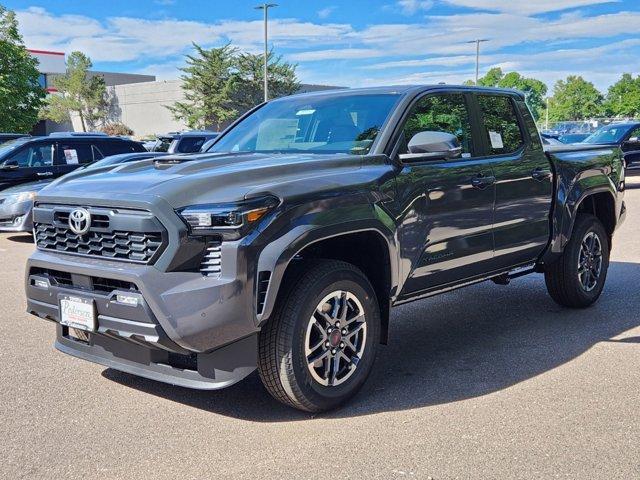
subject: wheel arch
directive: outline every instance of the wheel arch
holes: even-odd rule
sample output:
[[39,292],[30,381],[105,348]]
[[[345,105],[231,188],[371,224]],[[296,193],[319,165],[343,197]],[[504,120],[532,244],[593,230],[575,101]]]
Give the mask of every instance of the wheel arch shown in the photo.
[[370,222],[354,222],[350,225],[342,224],[307,230],[290,243],[285,239],[282,243],[287,246],[280,249],[277,242],[266,247],[259,259],[259,271],[267,271],[270,265],[272,269],[267,289],[264,295],[264,302],[262,310],[257,312],[258,327],[267,322],[274,311],[274,307],[285,291],[288,276],[296,259],[307,258],[320,258],[341,260],[354,265],[362,270],[372,284],[380,307],[381,321],[381,341],[385,344],[388,336],[389,315],[391,304],[391,300],[397,289],[398,281],[397,249],[391,233],[384,225]]
[[577,216],[581,213],[586,213],[594,215],[603,225],[608,235],[610,245],[612,237],[617,225],[616,202],[614,195],[609,188],[597,188],[584,192],[574,204],[565,235],[567,240],[571,237]]

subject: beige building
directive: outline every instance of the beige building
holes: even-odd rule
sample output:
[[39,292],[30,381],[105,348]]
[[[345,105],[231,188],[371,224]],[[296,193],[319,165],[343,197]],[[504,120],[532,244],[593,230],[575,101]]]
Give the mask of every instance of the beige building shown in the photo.
[[[112,101],[112,108],[110,115],[112,121],[118,121],[123,123],[133,130],[136,137],[143,137],[175,131],[188,129],[187,125],[182,121],[175,120],[167,106],[173,105],[177,101],[183,101],[182,80],[176,80],[158,81],[118,85],[111,87],[109,91]],[[330,86],[303,84],[299,93],[339,88]]]
[[185,123],[174,119],[170,111],[166,107],[184,99],[181,80],[168,80],[112,86],[109,90],[112,101],[110,116],[113,121],[119,121],[126,125],[134,131],[135,136],[142,137],[163,133],[188,129]]

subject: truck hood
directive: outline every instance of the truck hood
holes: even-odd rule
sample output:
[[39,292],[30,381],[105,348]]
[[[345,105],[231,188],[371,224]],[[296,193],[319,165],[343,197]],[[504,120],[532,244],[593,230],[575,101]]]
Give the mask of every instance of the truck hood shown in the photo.
[[295,193],[287,186],[297,185],[297,189],[308,193],[309,189],[330,188],[344,185],[349,173],[358,172],[366,158],[375,163],[382,163],[379,158],[350,155],[322,154],[282,154],[234,153],[230,154],[202,154],[183,156],[169,156],[100,169],[79,170],[57,180],[40,192],[39,199],[68,197],[94,199],[122,198],[130,194],[160,197],[175,208],[197,204],[230,202],[261,194],[290,195]]

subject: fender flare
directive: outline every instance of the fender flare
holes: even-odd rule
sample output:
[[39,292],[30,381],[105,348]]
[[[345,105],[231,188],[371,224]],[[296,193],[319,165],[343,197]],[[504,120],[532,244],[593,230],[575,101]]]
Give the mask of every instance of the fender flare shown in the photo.
[[299,225],[278,239],[268,244],[262,251],[258,260],[258,268],[257,272],[270,271],[271,274],[262,311],[256,313],[257,326],[264,324],[271,316],[287,269],[291,262],[302,250],[315,243],[340,236],[366,232],[374,232],[379,235],[387,247],[389,252],[390,287],[392,292],[396,292],[399,276],[399,260],[397,244],[392,232],[379,220],[371,219],[357,220],[318,227],[311,225]]
[[609,185],[601,185],[581,190],[575,185],[564,199],[557,198],[552,223],[555,227],[553,234],[550,248],[544,256],[545,263],[549,263],[562,253],[567,243],[571,237],[577,214],[579,207],[587,198],[597,194],[606,193],[610,196],[614,204],[616,222],[619,215],[620,202],[616,201],[616,196]]

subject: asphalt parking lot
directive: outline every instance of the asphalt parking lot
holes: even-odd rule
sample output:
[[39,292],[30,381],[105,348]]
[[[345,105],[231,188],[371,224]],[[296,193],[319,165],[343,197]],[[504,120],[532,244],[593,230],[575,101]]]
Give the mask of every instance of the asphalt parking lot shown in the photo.
[[255,374],[232,388],[216,392],[193,391],[142,379],[63,355],[53,349],[54,325],[26,314],[22,282],[25,260],[34,247],[28,236],[0,235],[0,284],[3,288],[0,307],[0,478],[90,479],[95,478],[142,479],[267,478],[465,478],[575,478],[640,479],[640,296],[636,295],[640,281],[640,179],[630,179],[626,196],[629,215],[615,238],[608,280],[601,302],[586,311],[563,310],[549,299],[541,275],[519,278],[506,287],[486,283],[398,308],[393,314],[391,344],[381,350],[375,372],[362,392],[344,409],[315,417],[286,408],[270,398]]

